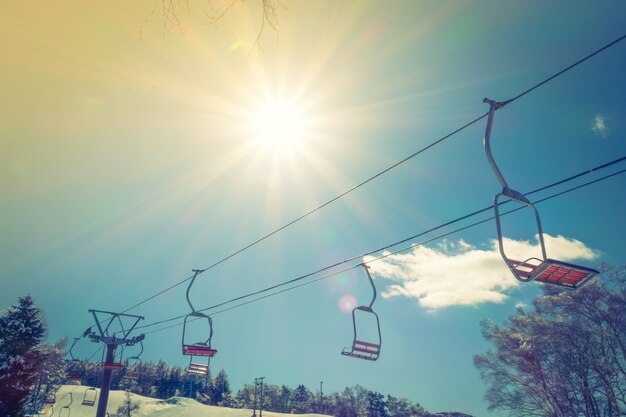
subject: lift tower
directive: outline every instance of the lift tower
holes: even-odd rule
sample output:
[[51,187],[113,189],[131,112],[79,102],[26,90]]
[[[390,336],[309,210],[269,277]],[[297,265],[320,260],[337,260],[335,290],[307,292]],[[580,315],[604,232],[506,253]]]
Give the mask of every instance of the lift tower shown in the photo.
[[103,364],[103,371],[100,396],[97,409],[96,417],[106,417],[106,412],[112,375],[113,370],[120,370],[123,366],[121,362],[115,362],[115,351],[118,346],[131,346],[142,341],[146,336],[143,334],[130,338],[130,334],[136,326],[145,317],[99,310],[88,310],[92,314],[96,323],[97,332],[89,328],[85,333],[93,342],[106,344],[106,355]]

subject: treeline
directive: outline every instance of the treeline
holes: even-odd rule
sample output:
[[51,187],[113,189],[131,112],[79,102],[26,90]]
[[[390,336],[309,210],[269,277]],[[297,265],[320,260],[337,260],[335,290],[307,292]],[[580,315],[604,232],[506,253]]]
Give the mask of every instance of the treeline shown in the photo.
[[[160,399],[165,399],[175,396],[191,397],[205,404],[234,408],[259,409],[276,412],[301,414],[320,413],[342,417],[434,417],[419,405],[404,398],[398,398],[369,390],[358,385],[339,392],[320,396],[301,384],[294,388],[283,385],[264,384],[256,387],[252,384],[246,385],[235,393],[231,391],[227,375],[223,370],[214,375],[199,376],[160,361],[156,363],[137,362],[113,372],[111,388]],[[73,383],[84,387],[83,396],[88,387],[99,387],[102,374],[102,363],[63,360],[67,356],[65,339],[51,345],[45,343],[47,328],[42,311],[34,305],[32,297],[27,296],[19,298],[19,304],[0,313],[0,416],[17,417],[36,414],[57,401],[56,392],[61,385]],[[128,410],[133,405],[128,399]]]
[[[221,370],[215,375],[200,376],[186,372],[181,368],[168,366],[165,362],[161,361],[155,363],[143,362],[127,369],[137,378],[129,378],[125,368],[113,373],[111,388],[129,391],[138,394],[155,398],[165,399],[175,396],[190,397],[204,404],[234,408],[259,409],[283,413],[293,413],[297,414],[318,413],[327,414],[339,417],[427,417],[433,415],[424,410],[422,406],[406,399],[371,391],[359,385],[345,389],[341,392],[321,395],[302,385],[293,388],[283,385],[264,384],[255,388],[254,384],[247,384],[235,393],[231,391],[226,371]],[[81,385],[98,387],[102,370],[99,363],[78,362],[72,364],[66,374],[81,375]]]

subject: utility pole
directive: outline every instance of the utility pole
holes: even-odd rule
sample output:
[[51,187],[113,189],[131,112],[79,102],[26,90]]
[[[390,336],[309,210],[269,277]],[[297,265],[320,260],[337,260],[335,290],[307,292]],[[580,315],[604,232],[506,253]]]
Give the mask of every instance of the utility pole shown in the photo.
[[262,417],[263,403],[263,381],[264,377],[261,377],[260,380],[260,393],[259,412],[259,417]]
[[253,413],[252,417],[256,417],[256,413],[257,395],[257,381],[255,378],[254,391],[253,409]]
[[259,412],[259,417],[262,417],[263,401],[263,381],[265,377],[257,377],[259,378],[255,378],[254,395],[254,406],[253,413],[252,417],[256,417],[257,391],[257,386],[260,386],[260,391]]
[[[85,331],[84,336],[88,336],[93,342],[101,342],[106,344],[106,355],[103,364],[103,372],[101,381],[100,394],[97,410],[96,417],[106,417],[106,412],[113,370],[118,370],[122,368],[121,362],[115,362],[115,351],[118,346],[131,346],[142,341],[145,337],[144,333],[130,339],[129,335],[143,317],[140,316],[96,310],[88,310],[92,314],[96,323],[98,334],[90,328]],[[122,318],[130,321],[130,327],[126,330]],[[118,323],[121,330],[115,331],[111,327],[113,323],[117,323],[113,328],[118,328]],[[104,319],[103,315],[109,318]],[[116,335],[122,335],[118,338]]]
[[322,414],[323,395],[323,381],[320,381],[320,394],[319,409],[319,413]]

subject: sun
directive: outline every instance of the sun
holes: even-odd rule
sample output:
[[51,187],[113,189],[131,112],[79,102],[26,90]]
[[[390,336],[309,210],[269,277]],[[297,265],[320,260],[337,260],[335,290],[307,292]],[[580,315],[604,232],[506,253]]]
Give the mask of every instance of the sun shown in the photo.
[[309,127],[309,121],[302,106],[295,99],[270,97],[260,101],[256,105],[249,113],[248,122],[248,129],[251,137],[255,144],[276,156],[288,156],[301,149],[305,144]]

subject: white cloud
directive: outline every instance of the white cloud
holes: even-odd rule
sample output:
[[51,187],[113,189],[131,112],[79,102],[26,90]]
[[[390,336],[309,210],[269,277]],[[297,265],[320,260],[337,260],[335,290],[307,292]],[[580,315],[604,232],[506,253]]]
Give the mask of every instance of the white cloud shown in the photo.
[[[489,249],[478,249],[460,240],[456,242],[444,241],[435,248],[416,246],[410,253],[393,255],[370,264],[371,271],[376,278],[389,280],[394,283],[384,290],[381,295],[384,299],[401,296],[417,299],[419,305],[431,311],[457,305],[476,305],[484,303],[502,303],[508,298],[507,294],[521,284],[513,277],[500,256],[497,241],[491,241]],[[579,259],[589,260],[598,257],[594,251],[578,240],[544,234],[544,239],[548,255],[552,258],[564,261]],[[540,255],[538,244],[527,241],[520,241],[504,238],[504,244],[509,257],[524,260],[532,256]],[[366,257],[365,262],[371,261],[375,257]]]
[[593,132],[602,137],[605,138],[610,134],[610,130],[606,124],[607,117],[598,114],[594,117],[591,128]]

